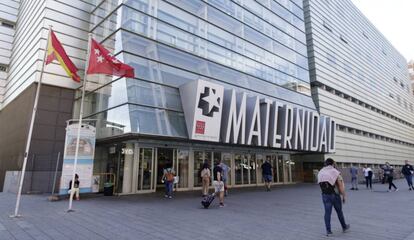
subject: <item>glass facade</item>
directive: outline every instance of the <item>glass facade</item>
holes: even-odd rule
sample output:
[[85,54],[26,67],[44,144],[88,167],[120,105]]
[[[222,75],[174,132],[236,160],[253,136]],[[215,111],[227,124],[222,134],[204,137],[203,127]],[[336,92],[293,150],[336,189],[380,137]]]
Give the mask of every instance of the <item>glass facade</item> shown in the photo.
[[273,175],[272,184],[290,184],[301,180],[295,176],[295,163],[291,161],[289,153],[273,152],[274,151],[233,148],[235,149],[223,148],[212,148],[212,146],[197,146],[195,149],[184,145],[169,146],[167,147],[159,142],[155,144],[151,144],[141,141],[128,141],[119,143],[101,144],[97,147],[96,156],[97,161],[94,166],[94,174],[100,173],[115,174],[115,192],[119,194],[128,194],[158,191],[163,191],[164,186],[162,182],[163,169],[170,163],[180,180],[175,186],[176,191],[201,189],[202,183],[200,172],[204,163],[208,163],[211,171],[211,177],[213,177],[213,166],[219,161],[226,164],[229,168],[227,175],[227,187],[234,188],[248,186],[264,186],[261,167],[265,159],[268,160],[272,167],[272,173]]
[[276,0],[245,1],[241,0],[208,0],[202,1],[182,0],[126,0],[122,1],[106,0],[100,2],[92,13],[91,31],[96,39],[109,49],[121,60],[134,67],[136,78],[96,77],[88,78],[88,82],[84,113],[89,118],[98,119],[97,126],[98,138],[108,137],[130,133],[135,133],[183,138],[187,138],[185,122],[178,87],[190,81],[202,79],[218,83],[229,89],[231,88],[252,94],[275,99],[305,108],[315,109],[310,93],[307,53],[303,10],[300,1]]
[[[162,189],[162,170],[171,163],[180,179],[175,188],[181,190],[201,188],[200,170],[205,162],[213,166],[219,160],[229,166],[227,185],[231,187],[264,185],[260,167],[267,158],[273,166],[273,184],[282,184],[295,182],[293,163],[290,159],[290,153],[267,149],[234,146],[220,147],[189,141],[179,89],[181,85],[200,79],[220,84],[225,88],[263,97],[307,109],[316,110],[311,96],[306,44],[305,28],[302,1],[296,0],[156,0],[103,0],[93,9],[90,29],[94,38],[100,42],[120,60],[135,68],[135,78],[124,78],[104,76],[88,77],[84,116],[96,120],[98,144],[95,162],[95,172],[107,172],[116,175],[116,192],[122,194],[150,192]],[[80,96],[78,92],[75,108],[79,108]],[[165,137],[171,140],[166,143]],[[119,136],[119,140],[112,139]]]

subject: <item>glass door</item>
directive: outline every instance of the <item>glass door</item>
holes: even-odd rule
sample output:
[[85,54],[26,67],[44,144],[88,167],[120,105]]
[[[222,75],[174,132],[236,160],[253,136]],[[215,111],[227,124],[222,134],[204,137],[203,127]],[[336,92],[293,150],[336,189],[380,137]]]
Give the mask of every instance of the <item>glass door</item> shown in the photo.
[[154,178],[154,149],[152,148],[140,148],[139,151],[138,169],[137,180],[137,192],[150,191],[154,191],[155,189]]
[[278,182],[283,183],[285,182],[285,175],[284,166],[283,155],[277,155],[277,162],[278,178]]
[[227,186],[229,186],[233,185],[232,178],[232,163],[231,159],[232,155],[231,153],[222,153],[222,162],[228,166],[227,179]]
[[203,167],[204,161],[204,152],[202,151],[194,151],[194,172],[193,170],[194,178],[194,187],[201,187],[202,185],[201,172]]
[[257,170],[256,155],[254,154],[248,154],[249,166],[248,165],[249,177],[249,184],[257,184]]
[[289,155],[285,154],[283,156],[283,160],[284,166],[283,164],[284,174],[284,181],[285,183],[292,182],[291,169],[291,163]]
[[177,154],[177,150],[172,148],[157,148],[156,167],[156,173],[157,171],[156,178],[156,188],[162,189],[163,192],[165,187],[162,181],[163,174],[165,169],[169,168],[173,168],[173,169],[177,174],[176,162]]
[[188,185],[189,177],[189,151],[187,150],[178,150],[177,153],[177,168],[176,166],[177,172],[177,176],[179,176],[179,181],[177,185],[177,187],[181,189],[185,189],[189,187]]
[[[263,183],[262,168],[261,168],[264,162],[264,160],[263,155],[259,154],[256,155],[257,165],[257,184],[261,184]],[[271,163],[271,161],[268,162]]]
[[234,155],[235,169],[235,184],[238,185],[242,185],[249,184],[249,170],[250,166],[249,163],[248,154],[236,154]]

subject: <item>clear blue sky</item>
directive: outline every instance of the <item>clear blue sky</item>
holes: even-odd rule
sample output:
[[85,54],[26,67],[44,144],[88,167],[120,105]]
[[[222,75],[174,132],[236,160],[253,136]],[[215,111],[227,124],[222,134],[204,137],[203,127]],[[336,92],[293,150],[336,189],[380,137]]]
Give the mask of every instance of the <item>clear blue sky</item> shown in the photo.
[[414,0],[352,0],[353,2],[361,11],[382,33],[402,55],[404,55],[407,60],[414,59]]

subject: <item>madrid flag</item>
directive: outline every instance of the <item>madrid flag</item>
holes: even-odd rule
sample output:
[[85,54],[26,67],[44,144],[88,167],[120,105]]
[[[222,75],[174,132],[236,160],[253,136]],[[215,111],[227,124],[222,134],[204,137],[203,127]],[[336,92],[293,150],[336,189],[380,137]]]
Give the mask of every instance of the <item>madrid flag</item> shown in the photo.
[[67,55],[63,47],[52,30],[50,30],[50,34],[48,42],[47,52],[46,65],[50,63],[55,60],[57,60],[66,72],[70,78],[71,77],[75,82],[80,82],[80,78],[77,74],[78,69],[76,67]]
[[134,69],[130,66],[121,62],[114,57],[110,52],[98,43],[93,39],[91,39],[90,53],[88,71],[87,69],[87,74],[104,74],[133,78],[134,76]]

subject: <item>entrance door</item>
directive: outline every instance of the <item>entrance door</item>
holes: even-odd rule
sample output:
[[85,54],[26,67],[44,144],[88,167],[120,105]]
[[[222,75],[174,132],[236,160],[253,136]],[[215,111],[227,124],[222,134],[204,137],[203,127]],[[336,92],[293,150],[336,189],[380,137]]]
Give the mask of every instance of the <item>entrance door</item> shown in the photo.
[[[257,184],[262,184],[263,182],[262,168],[261,168],[263,164],[265,159],[264,159],[263,155],[259,154],[256,155],[257,167]],[[270,163],[271,163],[270,159],[269,162]]]
[[156,183],[156,187],[164,190],[164,185],[162,182],[163,172],[166,168],[170,167],[174,168],[175,172],[178,169],[175,169],[176,165],[176,155],[177,157],[176,149],[170,148],[157,148],[157,172]]
[[238,185],[244,185],[249,184],[249,171],[251,166],[249,164],[249,154],[236,154],[234,155],[235,169],[235,184]]
[[137,173],[137,192],[150,192],[155,191],[154,178],[154,159],[154,149],[152,148],[140,148],[139,151],[139,157]]

